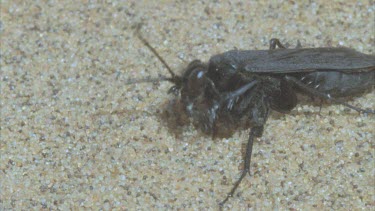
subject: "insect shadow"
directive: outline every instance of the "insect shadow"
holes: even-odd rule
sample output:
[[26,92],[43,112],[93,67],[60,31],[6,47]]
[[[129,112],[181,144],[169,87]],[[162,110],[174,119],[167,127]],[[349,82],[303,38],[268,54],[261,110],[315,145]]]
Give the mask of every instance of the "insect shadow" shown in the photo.
[[375,55],[369,55],[361,53],[349,48],[341,47],[303,48],[299,45],[293,49],[288,49],[277,39],[271,39],[269,50],[233,50],[212,56],[207,63],[196,60],[192,61],[183,71],[182,75],[175,74],[165,61],[140,33],[139,26],[136,31],[137,36],[148,49],[154,54],[170,73],[170,77],[151,78],[131,81],[129,83],[168,81],[174,85],[167,92],[175,95],[179,110],[173,110],[173,113],[186,117],[205,133],[215,137],[223,131],[219,128],[231,128],[224,132],[232,133],[234,128],[250,129],[244,157],[244,167],[239,177],[225,198],[219,205],[223,206],[235,192],[245,176],[250,173],[250,165],[254,139],[261,137],[266,123],[271,111],[276,111],[282,113],[288,113],[295,108],[298,102],[297,93],[333,103],[341,104],[360,113],[375,114],[374,110],[360,108],[346,103],[347,98],[357,95],[373,88],[375,84]]
[[[224,122],[215,124],[215,130],[212,132],[208,132],[199,127],[199,124],[194,124],[197,122],[192,122],[188,115],[185,112],[184,105],[180,101],[174,100],[170,100],[163,104],[156,115],[160,120],[160,124],[167,128],[169,133],[174,135],[178,139],[182,138],[183,133],[184,133],[191,122],[198,130],[199,135],[209,137],[214,140],[232,137],[235,132],[245,130],[250,127],[250,123],[242,124],[228,124]],[[282,115],[277,115],[276,113],[271,115],[274,118],[282,118]]]

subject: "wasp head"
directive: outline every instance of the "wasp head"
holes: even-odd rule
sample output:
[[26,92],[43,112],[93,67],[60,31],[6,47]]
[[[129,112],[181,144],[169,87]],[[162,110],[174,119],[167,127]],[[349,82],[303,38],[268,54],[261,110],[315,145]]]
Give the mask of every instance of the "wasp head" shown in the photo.
[[169,66],[153,47],[149,44],[147,40],[143,38],[139,32],[139,27],[137,33],[138,37],[144,44],[159,60],[166,68],[169,72],[171,76],[169,77],[164,77],[153,79],[142,80],[141,82],[168,81],[172,82],[174,85],[170,88],[168,93],[172,93],[177,96],[180,95],[180,99],[185,111],[191,117],[197,122],[203,123],[203,127],[205,131],[210,131],[216,119],[217,115],[216,115],[220,102],[220,95],[216,89],[214,83],[207,77],[208,65],[198,60],[192,61],[187,67],[182,75],[175,74]]

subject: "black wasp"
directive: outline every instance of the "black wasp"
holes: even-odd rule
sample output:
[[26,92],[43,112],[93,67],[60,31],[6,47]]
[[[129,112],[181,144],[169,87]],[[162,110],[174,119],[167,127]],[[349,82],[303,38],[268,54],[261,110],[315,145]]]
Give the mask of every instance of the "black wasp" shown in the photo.
[[276,39],[270,39],[270,50],[232,50],[211,57],[207,64],[196,59],[188,65],[181,76],[174,73],[168,65],[152,46],[140,35],[138,27],[137,34],[139,39],[148,47],[170,72],[171,77],[143,80],[136,82],[149,82],[167,80],[174,84],[169,91],[179,97],[185,111],[203,131],[214,134],[217,124],[235,125],[244,124],[249,124],[251,128],[247,144],[243,171],[226,198],[220,203],[221,207],[232,196],[243,179],[249,172],[254,139],[262,135],[266,122],[271,110],[285,113],[291,111],[297,104],[297,92],[344,105],[361,113],[375,113],[375,110],[366,110],[347,104],[340,98],[351,96],[370,89],[375,86],[375,55],[367,55],[345,47],[301,48],[299,42],[296,49],[287,49]]

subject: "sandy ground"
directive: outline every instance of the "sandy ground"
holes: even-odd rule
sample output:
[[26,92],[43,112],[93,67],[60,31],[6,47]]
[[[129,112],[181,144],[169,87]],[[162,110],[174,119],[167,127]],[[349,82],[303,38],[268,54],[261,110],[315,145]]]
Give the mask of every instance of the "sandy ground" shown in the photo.
[[[210,138],[189,124],[180,125],[170,120],[179,117],[164,116],[175,96],[166,94],[171,84],[167,82],[125,85],[128,79],[168,75],[166,69],[134,35],[133,25],[143,22],[142,33],[178,74],[193,59],[207,61],[211,55],[233,49],[268,49],[268,39],[276,37],[293,47],[299,39],[303,46],[310,47],[344,45],[365,53],[374,53],[375,20],[375,6],[368,1],[320,1],[313,3],[282,2],[224,3],[205,1],[130,1],[107,3],[49,1],[36,3],[2,0],[1,5],[1,72],[0,210],[58,209],[149,210],[216,210],[239,176],[242,162],[241,144],[246,142],[248,130],[239,130],[227,138]],[[375,117],[358,114],[339,105],[325,105],[320,113],[318,104],[311,104],[306,100],[288,115],[271,114],[264,135],[255,143],[251,168],[252,176],[247,176],[237,191],[223,208],[237,210],[331,210],[369,210],[375,208],[374,177],[374,157]],[[349,100],[353,105],[375,109],[375,91]]]

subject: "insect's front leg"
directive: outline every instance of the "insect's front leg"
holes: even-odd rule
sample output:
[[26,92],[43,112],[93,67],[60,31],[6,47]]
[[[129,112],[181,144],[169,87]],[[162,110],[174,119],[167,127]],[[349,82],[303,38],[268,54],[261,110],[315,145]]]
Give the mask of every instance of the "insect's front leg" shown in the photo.
[[246,148],[246,152],[244,164],[244,168],[239,179],[236,182],[231,190],[228,194],[226,198],[219,204],[221,207],[227,202],[230,197],[232,197],[239,185],[242,181],[244,177],[245,177],[248,172],[250,176],[250,167],[252,151],[254,139],[261,136],[262,135],[264,126],[255,126],[257,127],[253,127],[250,132],[248,142]]

